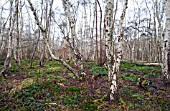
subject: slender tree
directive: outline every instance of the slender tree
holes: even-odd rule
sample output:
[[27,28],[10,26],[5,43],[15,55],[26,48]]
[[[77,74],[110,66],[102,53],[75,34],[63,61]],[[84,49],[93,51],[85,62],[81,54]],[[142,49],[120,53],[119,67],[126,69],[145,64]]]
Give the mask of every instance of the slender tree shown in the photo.
[[[1,31],[1,35],[0,33],[1,37],[1,41],[0,50],[0,54],[1,54],[5,47],[5,42],[4,38],[5,32],[4,31],[7,23],[10,17],[10,13],[8,17],[6,20],[3,24],[1,23],[2,24]],[[1,14],[1,16],[2,16],[2,15]],[[2,17],[1,18],[2,20]]]
[[14,25],[16,17],[17,11],[16,13],[18,0],[15,0],[15,10],[12,14],[12,8],[13,10],[12,6],[13,7],[12,3],[13,5],[13,1],[10,1],[10,18],[9,25],[8,40],[8,49],[6,59],[4,63],[4,66],[0,73],[1,76],[2,74],[5,78],[5,72],[8,67],[10,67],[11,63],[12,51],[12,43],[13,35],[12,37]]
[[70,36],[66,36],[66,39],[69,44],[69,46],[72,52],[75,56],[77,60],[76,59],[77,63],[77,66],[80,70],[80,74],[82,73],[81,70],[83,71],[84,69],[83,63],[84,59],[83,61],[83,56],[81,55],[79,50],[78,49],[77,45],[77,41],[76,26],[75,28],[76,24],[74,18],[71,12],[70,7],[69,0],[62,0],[64,9],[69,22],[69,24],[71,31],[72,43],[70,42],[69,37]]
[[[98,64],[101,66],[103,66],[105,62],[105,57],[104,44],[104,37],[102,35],[102,17],[103,19],[102,14],[102,10],[101,5],[99,1],[100,0],[96,0],[99,7],[100,13],[100,30],[99,28],[100,36],[100,61],[98,61]],[[97,44],[96,43],[96,45],[97,45]]]
[[163,78],[163,79],[168,80],[170,79],[170,48],[169,44],[170,40],[170,0],[166,0],[166,16],[165,31],[163,43],[163,50],[162,54],[163,58],[162,56],[163,61],[162,59],[163,63],[162,68],[163,76],[162,74]]

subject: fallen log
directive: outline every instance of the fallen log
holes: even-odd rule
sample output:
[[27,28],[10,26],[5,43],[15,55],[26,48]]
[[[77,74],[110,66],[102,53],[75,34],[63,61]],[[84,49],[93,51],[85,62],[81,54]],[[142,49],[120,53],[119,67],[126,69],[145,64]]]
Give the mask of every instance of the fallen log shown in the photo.
[[144,65],[151,66],[162,66],[162,63],[143,63]]

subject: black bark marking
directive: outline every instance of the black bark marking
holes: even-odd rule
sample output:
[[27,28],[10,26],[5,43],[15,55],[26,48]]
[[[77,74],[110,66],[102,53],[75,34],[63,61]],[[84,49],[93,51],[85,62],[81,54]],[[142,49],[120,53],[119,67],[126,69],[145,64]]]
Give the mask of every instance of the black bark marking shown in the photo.
[[167,54],[168,58],[168,74],[170,71],[170,47],[168,50],[168,56]]
[[164,43],[164,47],[167,47],[167,40],[165,40]]

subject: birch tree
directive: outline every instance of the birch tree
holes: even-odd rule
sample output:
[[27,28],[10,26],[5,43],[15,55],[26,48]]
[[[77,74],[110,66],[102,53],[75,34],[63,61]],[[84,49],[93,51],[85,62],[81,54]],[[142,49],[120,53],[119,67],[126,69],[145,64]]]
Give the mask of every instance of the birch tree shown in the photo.
[[165,11],[166,18],[165,27],[165,31],[163,43],[163,48],[162,57],[163,61],[162,59],[163,63],[162,68],[163,75],[163,79],[169,80],[170,78],[170,49],[169,44],[170,40],[169,42],[170,38],[170,0],[166,0],[166,13]]
[[15,20],[16,14],[17,14],[16,9],[17,11],[18,0],[15,0],[15,9],[14,13],[12,13],[13,11],[12,12],[13,7],[12,9],[13,5],[13,1],[10,1],[10,14],[9,25],[8,40],[8,47],[6,59],[4,63],[4,66],[0,73],[1,76],[2,74],[5,78],[5,72],[8,67],[10,67],[11,63],[12,51],[12,43],[13,35],[12,37]]
[[[84,66],[83,65],[83,57],[80,53],[77,47],[77,38],[76,29],[75,25],[76,26],[74,18],[71,12],[70,7],[69,0],[62,0],[64,9],[69,22],[69,24],[71,31],[72,43],[70,42],[69,37],[70,36],[66,36],[66,39],[69,44],[69,46],[71,50],[75,56],[77,60],[77,66],[80,70],[83,70]],[[82,73],[81,71],[79,72]]]
[[99,1],[100,0],[96,0],[97,3],[99,7],[100,13],[100,24],[99,22],[100,26],[100,59],[98,64],[101,66],[103,66],[105,62],[105,56],[104,52],[105,54],[104,47],[104,38],[102,36],[102,10],[101,5]]
[[7,19],[6,19],[4,23],[2,23],[2,15],[3,7],[1,13],[1,18],[0,23],[1,21],[0,25],[2,25],[1,28],[1,33],[0,31],[1,38],[0,51],[0,55],[5,48],[5,38],[4,40],[5,36],[4,38],[5,32],[4,31],[7,23],[10,17],[10,13],[9,15]]
[[98,51],[98,11],[97,4],[97,0],[95,0],[95,10],[94,8],[95,12],[95,19],[94,17],[95,21],[96,25],[95,23],[96,27],[95,28],[96,33],[95,37],[96,35],[96,63],[99,64],[99,60]]
[[125,15],[127,7],[128,0],[126,0],[124,6],[123,11],[120,18],[119,24],[119,28],[118,43],[118,50],[117,55],[115,54],[113,54],[112,47],[112,36],[110,35],[113,35],[112,27],[113,13],[114,1],[112,0],[106,0],[105,15],[104,17],[105,32],[106,45],[105,44],[106,48],[107,63],[108,71],[108,78],[110,90],[108,95],[110,100],[114,100],[117,92],[117,75],[119,72],[120,62],[122,58],[122,51],[123,37],[123,33],[122,28],[123,22]]
[[[20,60],[21,58],[21,43],[19,42],[21,42],[22,28],[22,21],[23,23],[22,19],[23,21],[22,16],[22,8],[23,6],[21,0],[19,3],[19,0],[18,0],[16,4],[16,21],[15,34],[15,38],[14,38],[16,42],[15,44],[17,45],[13,48],[15,49],[14,53],[14,57],[19,67],[21,64]],[[21,18],[21,20],[19,19]],[[19,21],[20,20],[20,23]]]
[[[46,32],[49,26],[49,21],[50,23],[49,18],[51,16],[52,8],[53,0],[51,1],[50,5],[50,9],[48,13],[48,16],[46,22],[46,28],[44,28],[43,29],[42,24],[39,20],[36,12],[33,6],[33,5],[30,0],[27,0],[33,13],[35,19],[37,23],[38,27],[42,33],[42,34],[44,37],[46,46],[50,54],[53,59],[60,62],[70,71],[78,78],[80,79],[79,73],[81,72],[74,69],[69,65],[62,59],[59,59],[54,55],[48,42],[47,35],[45,35],[45,30]],[[73,49],[76,54],[77,54],[75,50],[73,48],[72,51]],[[80,74],[84,74],[86,73],[82,73]]]

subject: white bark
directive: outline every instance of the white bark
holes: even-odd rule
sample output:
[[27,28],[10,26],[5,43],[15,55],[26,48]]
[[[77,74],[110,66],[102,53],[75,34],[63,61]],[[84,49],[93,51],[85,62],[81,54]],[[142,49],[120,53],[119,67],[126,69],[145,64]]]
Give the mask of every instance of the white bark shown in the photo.
[[163,52],[162,54],[163,58],[162,56],[163,62],[162,68],[163,74],[163,78],[166,79],[170,79],[170,68],[169,70],[170,66],[169,68],[170,62],[169,58],[170,60],[170,51],[169,44],[170,40],[169,42],[170,38],[170,0],[167,0],[166,3],[166,17],[165,30],[165,34],[163,42]]
[[105,12],[105,16],[103,17],[105,17],[104,21],[105,27],[105,31],[106,47],[106,53],[107,61],[108,73],[108,77],[110,85],[110,100],[113,100],[114,98],[113,96],[115,92],[117,89],[116,79],[116,75],[114,73],[113,69],[115,66],[113,64],[113,55],[111,55],[111,44],[112,40],[111,42],[112,29],[111,31],[112,28],[113,12],[114,1],[112,0],[107,0],[106,3]]
[[13,14],[12,13],[12,6],[13,2],[10,2],[10,24],[9,22],[10,27],[8,35],[8,49],[6,59],[4,63],[4,68],[1,70],[0,75],[3,75],[5,78],[5,74],[4,74],[7,68],[10,67],[11,63],[12,51],[12,43],[13,35],[12,37],[13,31],[15,20],[16,15],[17,11],[16,13],[17,8],[17,4],[18,0],[15,0],[15,10]]
[[[1,35],[1,40],[0,51],[0,55],[2,52],[5,48],[5,42],[4,38],[5,32],[4,31],[7,23],[11,15],[10,13],[9,15],[5,22],[0,24],[1,26],[2,24],[1,28],[0,37]],[[1,18],[2,20],[2,15],[3,9],[1,12]],[[2,22],[2,21],[1,20],[1,22]]]
[[70,10],[69,0],[61,0],[63,1],[63,5],[66,15],[68,18],[69,23],[71,30],[71,35],[73,40],[72,47],[76,47],[77,45],[76,37],[77,38],[75,27],[76,25],[74,19]]
[[104,22],[105,26],[105,30],[106,46],[106,51],[107,61],[108,73],[108,77],[110,86],[110,90],[109,97],[110,95],[110,100],[114,100],[115,93],[117,93],[117,79],[116,77],[119,72],[120,62],[122,58],[122,49],[123,39],[123,35],[122,28],[123,22],[125,15],[127,7],[128,0],[125,1],[125,3],[122,14],[120,18],[119,24],[119,28],[118,45],[118,51],[117,55],[113,54],[112,47],[112,37],[113,33],[112,28],[113,12],[113,8],[114,4],[113,6],[114,1],[112,0],[108,0],[106,1],[105,14],[105,18]]
[[70,10],[70,7],[69,0],[62,0],[64,9],[69,22],[69,25],[71,30],[71,34],[73,42],[72,45],[70,41],[69,42],[69,38],[70,37],[66,36],[66,39],[69,44],[69,46],[72,52],[76,57],[77,61],[77,67],[81,69],[81,70],[85,70],[82,68],[84,68],[83,63],[84,59],[83,61],[83,57],[80,53],[77,47],[77,37],[75,25],[76,25],[75,22],[75,21],[72,14]]

